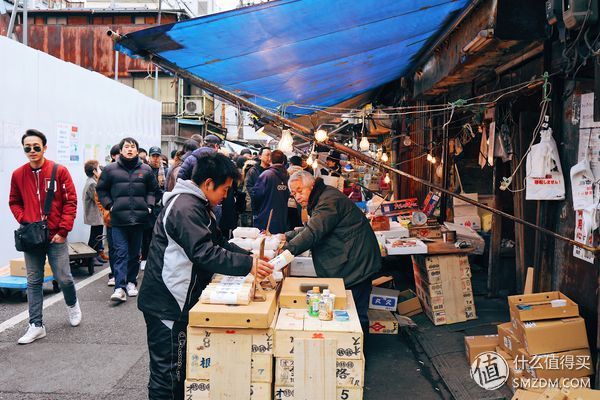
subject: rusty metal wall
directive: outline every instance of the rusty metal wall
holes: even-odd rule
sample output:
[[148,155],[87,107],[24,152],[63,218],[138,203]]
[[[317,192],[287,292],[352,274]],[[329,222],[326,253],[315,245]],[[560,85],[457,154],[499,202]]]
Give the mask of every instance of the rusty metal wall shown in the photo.
[[[113,48],[113,42],[106,34],[109,29],[123,33],[127,33],[148,27],[148,25],[94,25],[80,26],[58,25],[30,25],[28,28],[29,46],[64,60],[78,65],[89,70],[92,70],[109,77],[114,77],[115,52]],[[120,53],[119,58],[119,77],[129,77],[131,71],[147,71],[148,63],[138,59],[133,59]],[[0,19],[0,35],[5,35],[9,20],[3,16],[4,24]],[[22,37],[22,26],[18,24],[14,29],[20,41]]]

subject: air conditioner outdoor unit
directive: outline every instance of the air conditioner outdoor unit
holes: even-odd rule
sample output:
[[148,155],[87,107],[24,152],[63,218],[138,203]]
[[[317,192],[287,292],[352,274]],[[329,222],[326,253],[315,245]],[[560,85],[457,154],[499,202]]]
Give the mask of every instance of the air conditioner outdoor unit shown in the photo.
[[184,114],[189,115],[199,115],[203,114],[203,103],[201,99],[188,99],[190,100],[185,100],[184,107]]

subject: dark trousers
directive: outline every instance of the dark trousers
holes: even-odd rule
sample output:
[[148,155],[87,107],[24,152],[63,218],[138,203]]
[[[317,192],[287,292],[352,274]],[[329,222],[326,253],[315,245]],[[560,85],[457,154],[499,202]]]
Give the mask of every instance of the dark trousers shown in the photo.
[[141,252],[141,260],[147,260],[147,258],[149,251],[150,244],[152,239],[153,227],[145,227],[143,233]]
[[137,284],[137,277],[140,266],[139,259],[143,233],[143,225],[112,227],[112,239],[115,257],[114,269],[115,281],[115,289],[121,288],[125,290],[127,283],[131,283]]
[[109,278],[113,278],[114,276],[114,265],[116,258],[116,256],[113,244],[112,237],[112,228],[109,226],[106,227],[107,231],[107,240],[109,249],[108,253],[109,257],[109,263],[110,269]]
[[183,322],[174,322],[171,328],[159,319],[148,314],[144,314],[147,328],[147,340],[149,352],[150,364],[150,377],[148,387],[148,396],[149,400],[180,400],[184,398],[184,385],[186,373],[186,345],[187,339],[186,335],[187,323]]
[[371,291],[372,285],[372,280],[369,276],[369,278],[357,284],[347,288],[347,289],[352,291],[353,300],[354,300],[361,325],[364,333],[368,332],[368,315],[369,299]]
[[92,247],[95,251],[103,251],[103,242],[102,238],[104,226],[102,225],[95,225],[90,227],[90,234],[88,242],[88,246]]

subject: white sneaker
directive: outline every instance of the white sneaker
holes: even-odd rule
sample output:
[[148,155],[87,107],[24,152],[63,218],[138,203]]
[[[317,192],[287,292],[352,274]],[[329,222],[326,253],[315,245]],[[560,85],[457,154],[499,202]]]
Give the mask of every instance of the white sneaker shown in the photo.
[[113,277],[111,278],[109,278],[107,284],[109,286],[115,286],[115,278]]
[[125,302],[127,299],[125,291],[121,288],[117,288],[111,296],[111,298],[110,296],[111,301],[120,302]]
[[135,284],[130,282],[131,283],[128,283],[126,288],[127,294],[128,296],[133,297],[137,296],[138,295],[138,291]]
[[75,304],[76,305],[70,306],[72,307],[67,306],[68,316],[70,324],[74,327],[79,325],[81,322],[82,318],[82,314],[78,300],[77,300]]
[[143,271],[145,270],[146,262],[146,260],[144,260],[140,262],[140,270]]
[[38,339],[44,338],[46,335],[46,331],[44,326],[38,327],[37,328],[34,324],[30,324],[28,329],[26,333],[22,337],[18,339],[18,344],[28,344]]

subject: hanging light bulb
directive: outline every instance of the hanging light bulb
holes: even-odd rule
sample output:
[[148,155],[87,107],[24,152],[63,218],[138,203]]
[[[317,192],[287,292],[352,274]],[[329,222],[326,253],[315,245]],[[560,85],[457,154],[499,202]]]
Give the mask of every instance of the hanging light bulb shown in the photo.
[[353,172],[354,170],[354,169],[351,163],[347,163],[344,168],[345,172]]
[[432,158],[431,163],[434,164],[437,162],[436,157],[432,156]]
[[312,152],[309,156],[309,158],[307,160],[307,165],[312,167],[313,162],[314,162],[313,156]]
[[363,136],[361,139],[359,146],[360,146],[360,150],[364,152],[369,150],[370,145],[368,140],[366,136]]
[[403,142],[404,146],[410,146],[412,143],[412,141],[409,135],[406,135],[404,138]]
[[432,162],[433,157],[429,152],[427,155],[427,161]]
[[387,185],[388,184],[392,181],[391,180],[388,174],[386,172],[386,175],[384,179],[384,181]]
[[287,129],[282,130],[282,135],[280,140],[278,144],[278,149],[285,153],[289,153],[293,152],[293,139],[291,135],[291,132]]
[[319,142],[323,142],[327,140],[328,138],[328,132],[322,129],[318,129],[315,133],[315,139]]
[[385,163],[387,163],[389,159],[387,153],[385,152],[383,152],[381,156],[381,161]]

